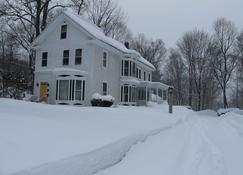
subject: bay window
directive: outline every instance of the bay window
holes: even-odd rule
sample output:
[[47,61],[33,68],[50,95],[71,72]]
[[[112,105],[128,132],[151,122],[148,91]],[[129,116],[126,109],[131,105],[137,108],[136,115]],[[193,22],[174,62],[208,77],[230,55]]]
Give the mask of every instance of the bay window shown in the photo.
[[128,60],[122,60],[122,63],[121,68],[122,76],[129,76],[136,77],[136,66],[135,62]]
[[85,80],[83,79],[66,79],[65,78],[57,80],[56,85],[56,100],[60,102],[74,101],[84,101],[85,97]]

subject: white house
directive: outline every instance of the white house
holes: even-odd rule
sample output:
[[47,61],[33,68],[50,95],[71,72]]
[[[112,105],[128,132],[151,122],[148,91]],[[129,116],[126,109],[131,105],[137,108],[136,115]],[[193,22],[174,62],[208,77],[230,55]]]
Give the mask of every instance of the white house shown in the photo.
[[92,94],[96,93],[112,95],[115,99],[115,104],[130,105],[146,105],[147,100],[152,100],[160,102],[166,99],[168,86],[158,82],[152,82],[152,73],[155,69],[153,65],[146,60],[137,52],[126,47],[121,43],[104,35],[100,29],[86,20],[66,9],[52,22],[32,44],[33,47],[36,51],[34,94],[41,100],[45,100],[51,104],[63,104],[86,105],[90,105],[90,101]]

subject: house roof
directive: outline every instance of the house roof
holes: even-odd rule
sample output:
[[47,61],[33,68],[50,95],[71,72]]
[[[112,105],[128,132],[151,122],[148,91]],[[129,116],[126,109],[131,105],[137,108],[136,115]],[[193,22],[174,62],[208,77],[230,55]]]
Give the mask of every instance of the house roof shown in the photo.
[[[92,23],[79,15],[75,14],[70,10],[68,9],[66,9],[61,13],[71,20],[77,24],[84,30],[96,39],[101,41],[106,44],[122,52],[123,53],[130,54],[134,54],[138,56],[138,61],[146,65],[150,68],[154,70],[155,68],[151,63],[144,58],[136,51],[131,49],[127,49],[122,43],[116,40],[106,36],[102,30]],[[33,46],[34,45],[39,42],[38,41],[40,38],[42,34],[33,42]]]
[[139,56],[139,61],[153,69],[155,69],[155,68],[151,63],[141,56],[139,52],[136,51],[131,49],[127,49],[122,43],[116,40],[106,36],[102,30],[92,23],[79,15],[74,14],[71,10],[66,9],[66,10],[63,11],[64,14],[70,18],[75,22],[78,24],[90,34],[96,38],[97,39],[119,50],[122,52],[130,54],[134,54],[138,56]]

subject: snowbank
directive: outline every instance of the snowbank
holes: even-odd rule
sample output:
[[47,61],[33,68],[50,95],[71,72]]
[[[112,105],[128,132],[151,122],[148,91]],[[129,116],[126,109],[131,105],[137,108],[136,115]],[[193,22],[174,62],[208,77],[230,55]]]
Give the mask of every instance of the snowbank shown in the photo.
[[[174,115],[168,114],[168,105],[158,105],[154,104],[150,107],[137,107],[119,106],[116,108],[103,108],[64,106],[41,104],[0,98],[0,172],[4,175],[31,169],[33,167],[37,167],[41,165],[52,166],[56,166],[67,160],[69,162],[75,159],[82,161],[91,158],[90,162],[95,161],[92,157],[83,158],[88,154],[92,155],[97,154],[106,154],[101,152],[95,153],[91,153],[116,142],[130,146],[131,144],[136,143],[130,137],[136,136],[140,133],[146,133],[157,128],[169,126],[173,124],[183,116],[187,114],[188,110],[181,107],[174,107]],[[115,146],[113,150],[120,149],[119,144]],[[125,148],[117,157],[126,152]],[[130,141],[118,141],[125,138]],[[181,117],[171,117],[179,115]],[[67,164],[72,166],[72,162]],[[50,161],[54,163],[49,164]]]
[[143,142],[149,137],[157,134],[162,131],[166,130],[182,122],[180,120],[173,125],[148,132],[127,137],[116,142],[105,146],[101,148],[91,152],[84,154],[73,156],[69,158],[62,160],[50,163],[37,167],[27,170],[15,173],[12,175],[44,175],[42,174],[49,175],[91,175],[101,170],[105,169],[114,165],[121,161],[125,156],[132,146],[139,142]]

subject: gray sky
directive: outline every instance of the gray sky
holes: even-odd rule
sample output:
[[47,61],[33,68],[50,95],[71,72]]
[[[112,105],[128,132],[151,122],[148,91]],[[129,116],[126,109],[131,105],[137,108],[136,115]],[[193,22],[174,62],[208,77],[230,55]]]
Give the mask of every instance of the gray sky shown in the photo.
[[202,29],[208,31],[212,31],[212,25],[215,20],[219,17],[225,17],[233,21],[239,30],[243,30],[243,0],[117,0],[119,4],[128,15],[128,26],[134,34],[141,33],[145,33],[147,37],[154,38],[158,38],[163,39],[167,47],[171,47],[175,46],[177,39],[181,37],[184,32],[195,29],[195,28]]

